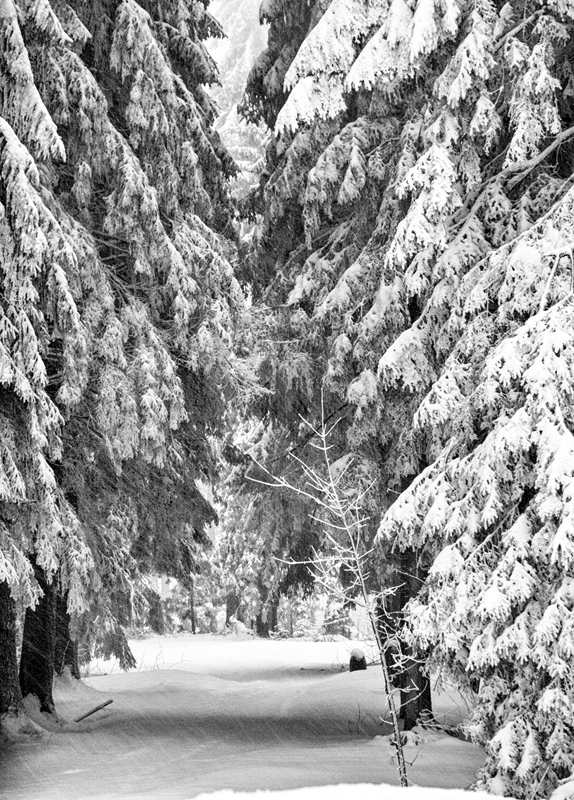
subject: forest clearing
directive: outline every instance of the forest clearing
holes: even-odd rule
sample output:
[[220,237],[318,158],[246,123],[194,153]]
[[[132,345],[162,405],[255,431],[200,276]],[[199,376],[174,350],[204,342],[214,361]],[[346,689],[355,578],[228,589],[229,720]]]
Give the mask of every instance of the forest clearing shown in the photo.
[[[232,636],[185,635],[130,641],[138,665],[124,674],[115,662],[93,663],[93,671],[110,670],[106,675],[92,674],[83,685],[62,679],[55,693],[60,715],[70,721],[107,698],[113,698],[113,704],[84,721],[46,735],[42,741],[19,744],[3,754],[0,763],[3,800],[181,800],[217,790],[285,789],[335,784],[398,784],[397,776],[387,735],[391,725],[381,726],[380,719],[386,711],[380,668],[374,665],[360,672],[341,671],[348,663],[352,641],[325,642],[242,640]],[[484,757],[480,748],[443,733],[428,731],[420,734],[420,742],[407,747],[408,758],[414,762],[411,775],[414,785],[461,788],[470,784]],[[465,711],[463,700],[454,693],[441,696],[436,716],[452,727]]]

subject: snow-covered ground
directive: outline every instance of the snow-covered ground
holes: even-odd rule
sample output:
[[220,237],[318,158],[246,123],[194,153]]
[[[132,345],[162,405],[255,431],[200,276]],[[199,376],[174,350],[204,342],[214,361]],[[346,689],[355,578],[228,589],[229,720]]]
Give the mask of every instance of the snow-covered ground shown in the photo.
[[[0,794],[4,800],[182,800],[225,789],[250,792],[258,789],[289,790],[305,787],[330,787],[267,795],[270,800],[346,800],[351,790],[333,784],[380,784],[374,787],[352,787],[352,795],[368,800],[440,800],[457,800],[462,792],[381,789],[380,783],[398,784],[393,751],[384,735],[391,729],[380,721],[386,712],[379,668],[372,666],[365,672],[341,672],[357,642],[268,641],[204,635],[142,639],[131,643],[138,667],[129,673],[122,673],[114,663],[94,664],[86,685],[62,681],[56,687],[56,704],[64,723],[59,730],[49,731],[43,741],[13,745],[0,755]],[[414,785],[461,789],[471,783],[483,759],[480,749],[449,735],[425,732],[406,747],[409,777]],[[440,696],[436,702],[437,713],[452,723],[465,711],[463,701],[453,693]],[[71,721],[109,698],[114,703],[78,724]],[[217,795],[213,800],[227,800],[229,793]]]

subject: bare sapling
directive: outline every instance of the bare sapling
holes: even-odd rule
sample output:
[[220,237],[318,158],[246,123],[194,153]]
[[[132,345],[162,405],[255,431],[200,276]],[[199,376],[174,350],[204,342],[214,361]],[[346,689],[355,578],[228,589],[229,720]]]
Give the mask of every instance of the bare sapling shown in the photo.
[[386,645],[380,632],[368,585],[368,560],[372,551],[367,548],[365,530],[369,518],[362,513],[365,498],[371,486],[362,491],[343,489],[341,481],[348,470],[351,462],[348,458],[341,468],[331,460],[329,438],[337,422],[327,429],[323,412],[321,428],[317,431],[308,421],[302,420],[314,435],[310,444],[323,455],[324,469],[321,473],[294,455],[291,456],[303,470],[306,480],[304,486],[295,486],[283,478],[271,474],[262,464],[258,465],[271,476],[271,481],[255,481],[272,487],[288,489],[314,502],[320,509],[320,516],[312,515],[322,526],[329,553],[326,557],[315,552],[312,560],[298,563],[306,563],[313,573],[315,580],[329,590],[333,590],[333,574],[343,568],[352,579],[351,584],[339,590],[343,597],[364,606],[377,648],[383,675],[383,684],[393,730],[392,743],[396,750],[397,768],[401,786],[409,786],[397,708],[393,694]]

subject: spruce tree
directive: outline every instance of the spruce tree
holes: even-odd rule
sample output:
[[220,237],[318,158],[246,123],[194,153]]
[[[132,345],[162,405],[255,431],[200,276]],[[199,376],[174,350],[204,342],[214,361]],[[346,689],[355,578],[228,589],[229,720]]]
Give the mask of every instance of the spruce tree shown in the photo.
[[[543,796],[572,771],[571,730],[566,709],[571,705],[570,646],[571,531],[569,525],[569,320],[572,285],[570,220],[573,122],[570,106],[573,14],[569,3],[335,0],[314,6],[321,17],[302,41],[296,29],[297,54],[288,65],[277,60],[282,93],[265,92],[265,76],[254,72],[248,106],[277,126],[262,190],[264,217],[254,262],[264,277],[262,293],[287,321],[281,336],[312,356],[320,380],[350,408],[349,448],[375,454],[384,513],[379,535],[382,561],[401,550],[428,580],[406,609],[408,645],[473,694],[476,704],[468,726],[475,740],[487,746],[487,763],[479,783],[493,791],[520,797]],[[286,30],[278,3],[276,35]]]
[[[396,403],[387,420],[383,420],[376,375],[378,342],[359,343],[356,337],[381,278],[378,257],[383,229],[397,227],[401,209],[389,191],[397,156],[397,135],[401,127],[395,115],[384,116],[364,91],[348,98],[338,85],[367,35],[374,21],[357,6],[339,21],[334,9],[317,4],[308,10],[306,37],[293,64],[285,60],[283,51],[276,45],[277,61],[270,65],[261,57],[269,72],[261,78],[259,64],[253,70],[244,107],[253,113],[267,102],[267,112],[278,126],[267,156],[259,206],[264,210],[253,258],[253,279],[263,302],[269,305],[269,337],[278,343],[266,362],[267,385],[275,391],[263,412],[292,430],[299,430],[300,416],[319,426],[321,417],[319,398],[323,391],[327,423],[342,419],[336,430],[336,459],[353,452],[359,476],[370,475],[371,490],[365,500],[365,513],[372,517],[363,534],[372,537],[379,512],[419,465],[409,466],[408,473],[390,463],[390,448],[404,431],[410,408]],[[415,553],[383,561],[384,573],[372,589],[404,585],[403,570],[416,575],[422,571]],[[415,665],[417,689],[409,692],[406,682],[402,713],[409,728],[428,705],[427,681]],[[298,60],[308,72],[282,106],[260,91],[280,68],[286,87],[291,85]],[[408,593],[400,589],[393,600],[387,599],[380,616],[395,629]],[[398,313],[384,333],[372,325],[372,339],[382,334],[388,344],[401,329],[404,315]],[[278,22],[271,21],[270,42],[283,30],[285,16],[274,6]],[[305,444],[296,435],[291,445],[301,458]],[[316,73],[324,67],[326,80]],[[397,456],[405,452],[399,444]]]
[[[54,477],[50,461],[60,459],[62,414],[49,393],[49,359],[53,340],[59,340],[62,353],[62,384],[72,396],[80,391],[86,351],[85,334],[69,277],[79,267],[74,247],[53,211],[49,191],[51,162],[64,158],[64,144],[35,84],[31,63],[14,4],[10,1],[2,5],[2,90],[0,159],[2,224],[2,406],[2,537],[0,578],[2,582],[2,625],[3,703],[0,713],[15,713],[21,709],[20,691],[16,681],[15,600],[29,607],[37,604],[41,590],[27,555],[34,554],[37,567],[51,582],[59,572],[73,610],[83,608],[82,585],[88,583],[93,559],[80,531],[80,524]],[[67,38],[49,15],[42,19],[46,30],[64,42]],[[70,353],[77,353],[74,366],[69,366]],[[51,686],[44,705],[51,706]]]
[[[75,632],[98,619],[100,637],[129,662],[129,654],[119,625],[144,603],[137,579],[145,570],[162,570],[188,581],[205,523],[215,514],[197,488],[197,480],[214,475],[208,435],[219,429],[226,400],[249,391],[250,373],[239,365],[232,348],[233,329],[245,313],[242,294],[232,270],[233,244],[222,237],[232,232],[225,180],[234,168],[212,127],[215,110],[203,86],[216,80],[216,69],[201,41],[222,31],[202,4],[161,2],[23,2],[17,10],[10,0],[2,6],[2,198],[4,403],[2,576],[14,598],[28,606],[25,637],[35,644],[34,630],[52,630],[51,619],[73,612]],[[37,673],[25,650],[20,667],[22,688],[39,696],[41,707],[51,711],[51,671],[66,645],[53,636],[39,647],[45,657],[44,689],[33,690],[27,676]],[[2,713],[20,703],[16,687],[7,690]],[[41,586],[56,597],[51,607],[36,606]],[[35,614],[45,615],[46,625],[38,626]],[[63,627],[52,626],[65,639],[66,619]],[[1,609],[13,612],[8,596]]]

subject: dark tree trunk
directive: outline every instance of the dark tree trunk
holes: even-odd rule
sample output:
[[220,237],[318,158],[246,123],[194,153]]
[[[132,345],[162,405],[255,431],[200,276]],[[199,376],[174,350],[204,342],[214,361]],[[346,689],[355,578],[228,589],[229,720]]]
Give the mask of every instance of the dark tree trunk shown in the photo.
[[54,585],[47,582],[44,571],[33,561],[35,576],[43,592],[35,609],[28,608],[25,617],[22,650],[20,665],[20,686],[23,697],[31,694],[39,698],[41,711],[55,713],[52,689],[55,662],[56,594]]
[[403,673],[403,679],[400,693],[401,701],[400,718],[404,719],[404,730],[411,730],[425,714],[431,713],[432,709],[430,682],[427,676],[422,673],[420,664],[415,660],[408,658],[410,654],[408,648],[404,648],[407,657]]
[[227,624],[233,615],[238,621],[244,622],[244,617],[240,607],[241,601],[239,597],[233,593],[229,593],[226,597],[226,622]]
[[67,596],[63,596],[58,592],[56,596],[55,651],[54,664],[56,674],[61,675],[66,667],[68,667],[73,678],[80,679],[78,647],[77,641],[72,639],[70,632],[70,616],[67,610]]
[[10,592],[10,588],[6,582],[0,582],[0,716],[6,714],[16,714],[23,710],[22,696],[19,685],[16,640],[16,617],[15,604]]
[[379,610],[379,623],[384,640],[390,640],[395,642],[388,651],[393,685],[400,690],[401,703],[400,717],[404,722],[404,730],[411,730],[423,715],[432,713],[432,707],[430,681],[423,671],[424,666],[411,649],[400,637],[400,630],[403,619],[403,610],[407,602],[416,595],[425,576],[419,566],[416,552],[410,549],[395,555],[395,567],[388,587],[397,587],[395,593],[385,599]]
[[256,618],[256,631],[257,635],[266,638],[270,638],[270,633],[277,630],[278,606],[278,602],[269,602],[267,609],[267,613],[265,619],[264,619],[262,614],[258,614]]
[[191,630],[192,634],[196,634],[196,622],[195,599],[195,591],[194,582],[192,578],[191,580],[189,592],[189,612],[190,616]]

